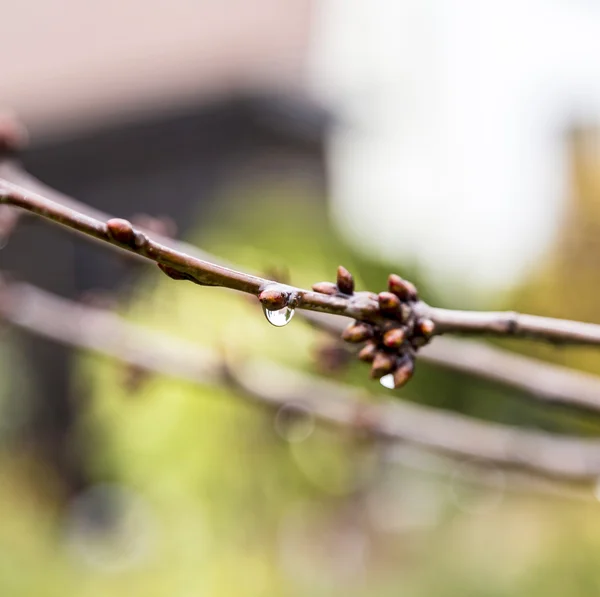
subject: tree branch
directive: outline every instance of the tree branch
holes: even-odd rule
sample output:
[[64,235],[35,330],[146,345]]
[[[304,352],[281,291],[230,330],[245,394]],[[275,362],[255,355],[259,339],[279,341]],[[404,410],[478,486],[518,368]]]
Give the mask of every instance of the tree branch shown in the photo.
[[437,334],[452,333],[523,337],[542,339],[558,344],[600,345],[600,325],[531,315],[526,315],[513,312],[485,312],[450,310],[426,306],[425,311],[426,316],[434,322]]
[[529,471],[541,476],[566,481],[584,482],[595,481],[600,475],[600,441],[525,431],[503,425],[480,422],[465,416],[441,412],[428,407],[388,400],[382,397],[375,403],[366,401],[367,396],[360,390],[300,374],[275,364],[254,360],[231,363],[210,351],[145,330],[126,321],[112,313],[71,302],[25,284],[11,284],[0,287],[0,316],[17,327],[59,342],[105,354],[145,370],[201,384],[227,383],[258,404],[275,409],[291,404],[302,406],[310,411],[321,422],[393,442],[406,442],[434,452],[440,452],[455,458]]
[[347,297],[330,295],[294,287],[218,265],[181,252],[151,239],[144,233],[135,229],[127,220],[111,219],[105,222],[4,180],[0,178],[0,204],[12,205],[71,229],[76,232],[107,243],[155,262],[169,275],[178,279],[187,279],[201,285],[224,287],[258,296],[268,288],[280,294],[289,307],[343,315],[356,318],[369,318],[374,321],[380,321],[377,301],[366,293],[358,293]]
[[[105,222],[112,222],[109,216],[60,193],[39,182],[13,162],[5,160],[0,163],[0,174],[39,192],[34,193],[0,179],[0,200],[53,220],[101,241],[118,250],[127,250],[131,256],[156,261],[170,276],[208,285],[220,285],[259,296],[265,288],[273,289],[276,300],[283,296],[289,305],[301,309],[346,316],[388,327],[390,322],[381,316],[377,294],[357,293],[347,296],[338,292],[334,295],[304,290],[248,274],[218,264],[219,260],[190,245],[154,234],[154,241],[121,220],[116,220],[117,239]],[[435,347],[429,347],[423,355],[424,359],[447,368],[472,374],[527,391],[540,401],[580,408],[592,412],[600,411],[600,395],[595,378],[514,355],[490,347],[437,338]],[[456,311],[434,308],[418,300],[412,306],[420,317],[433,322],[432,335],[447,333],[461,333],[528,336],[559,342],[582,344],[596,344],[600,342],[600,325],[509,313],[495,313]],[[327,317],[327,325],[342,333],[344,326]],[[314,321],[320,315],[304,311],[305,317]],[[40,192],[52,198],[47,200]]]

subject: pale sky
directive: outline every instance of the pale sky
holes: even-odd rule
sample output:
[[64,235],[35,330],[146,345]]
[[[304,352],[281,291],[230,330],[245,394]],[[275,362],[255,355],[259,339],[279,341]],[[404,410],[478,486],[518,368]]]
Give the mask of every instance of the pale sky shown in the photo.
[[311,80],[314,92],[341,113],[344,124],[330,139],[335,215],[374,252],[417,260],[440,285],[452,277],[457,283],[452,292],[469,283],[490,291],[509,287],[533,267],[556,233],[566,198],[568,171],[561,135],[573,120],[600,124],[600,2],[585,0],[324,0],[320,5],[312,50]]

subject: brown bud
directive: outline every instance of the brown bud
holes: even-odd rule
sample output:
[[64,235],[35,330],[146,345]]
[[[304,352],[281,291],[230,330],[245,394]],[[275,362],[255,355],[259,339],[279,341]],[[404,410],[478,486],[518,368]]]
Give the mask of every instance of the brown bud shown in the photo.
[[390,274],[388,278],[388,285],[389,291],[396,295],[396,296],[402,300],[416,300],[418,295],[416,288],[412,283],[402,278],[396,274]]
[[371,378],[379,378],[391,372],[394,368],[396,364],[396,356],[391,354],[379,351],[376,354],[373,360],[371,371]]
[[402,345],[405,340],[406,335],[403,328],[395,328],[386,332],[383,337],[383,344],[389,348],[398,348]]
[[377,344],[374,342],[369,342],[358,352],[358,358],[363,361],[368,362],[372,362],[374,358],[377,351]]
[[368,324],[360,322],[350,324],[342,333],[342,339],[348,342],[357,343],[367,340],[373,337],[374,333],[372,327]]
[[397,369],[394,373],[394,384],[395,388],[400,388],[404,386],[412,377],[414,372],[414,362],[412,358],[405,356],[400,362]]
[[426,338],[430,338],[433,334],[435,329],[435,325],[433,321],[429,319],[421,319],[418,323],[418,329],[421,334]]
[[334,295],[338,294],[338,287],[331,282],[325,281],[317,283],[312,286],[313,291],[329,295]]
[[288,294],[285,292],[276,288],[267,288],[258,295],[260,301],[265,308],[271,311],[279,310],[285,307],[288,301]]
[[383,313],[391,314],[395,313],[399,310],[400,306],[400,299],[395,295],[389,292],[381,292],[378,296],[378,300],[380,308]]
[[106,224],[108,233],[113,239],[122,244],[130,245],[134,240],[134,230],[132,225],[128,220],[117,218],[109,219]]
[[179,271],[173,267],[158,263],[158,266],[166,275],[175,280],[189,280],[190,276],[188,274]]
[[354,281],[353,277],[347,269],[340,265],[337,271],[337,287],[341,293],[351,295],[354,291]]

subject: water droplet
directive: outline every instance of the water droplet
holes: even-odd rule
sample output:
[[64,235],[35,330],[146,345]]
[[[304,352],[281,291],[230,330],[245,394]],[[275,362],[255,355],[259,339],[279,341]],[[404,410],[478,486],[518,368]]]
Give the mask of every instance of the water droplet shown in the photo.
[[277,327],[282,327],[288,324],[292,318],[295,312],[293,308],[286,306],[281,309],[277,310],[270,310],[263,307],[263,310],[268,321],[273,325]]
[[387,374],[380,378],[380,384],[385,388],[393,390],[395,387],[394,377],[393,374]]

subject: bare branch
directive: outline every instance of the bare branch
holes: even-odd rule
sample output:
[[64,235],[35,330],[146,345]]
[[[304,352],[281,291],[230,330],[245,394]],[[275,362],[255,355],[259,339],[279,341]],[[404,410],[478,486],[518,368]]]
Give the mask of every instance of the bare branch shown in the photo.
[[441,412],[431,408],[381,398],[375,403],[366,401],[367,396],[361,390],[314,378],[289,370],[276,364],[250,360],[246,362],[227,363],[213,353],[141,328],[125,321],[114,314],[67,301],[25,284],[11,284],[0,288],[0,316],[13,325],[39,335],[78,347],[94,350],[147,370],[201,384],[227,382],[260,405],[277,409],[290,403],[305,406],[319,421],[389,441],[410,443],[427,450],[444,453],[456,458],[530,471],[538,475],[570,481],[587,482],[600,476],[600,441],[525,431],[502,425],[480,422],[465,416]]
[[[345,296],[337,290],[340,283],[350,288],[354,284],[345,281],[346,271],[336,285],[332,283],[321,283],[314,286],[315,293],[240,272],[218,264],[219,260],[190,245],[154,234],[155,242],[120,219],[111,221],[116,224],[112,234],[104,222],[110,220],[109,216],[43,185],[13,162],[5,160],[0,163],[0,174],[51,197],[53,201],[0,180],[11,199],[7,200],[35,213],[48,217],[48,207],[52,208],[52,219],[89,234],[117,250],[126,249],[132,257],[152,259],[173,277],[191,280],[201,284],[220,285],[258,295],[267,287],[270,291],[261,296],[266,307],[271,299],[275,307],[285,302],[298,308],[348,316],[389,328],[390,321],[380,316],[393,297],[384,297],[388,302],[382,302],[382,294],[361,293]],[[423,354],[423,358],[437,365],[471,374],[524,390],[543,402],[565,405],[595,412],[600,411],[600,403],[597,380],[592,377],[520,357],[486,346],[438,338],[433,348],[429,347]],[[508,313],[483,313],[438,309],[419,301],[412,304],[423,322],[431,320],[434,326],[428,333],[433,335],[451,332],[529,336],[560,342],[595,345],[600,339],[600,326],[591,324]],[[408,283],[392,275],[390,279],[390,291],[415,292]],[[374,367],[375,376],[379,376],[389,368],[398,366],[389,360]],[[352,341],[368,335],[359,327],[346,333]],[[345,326],[328,317],[327,325],[342,334]],[[399,384],[405,383],[412,372],[412,364]],[[304,311],[308,319],[320,318],[319,314]],[[401,284],[398,291],[392,284]],[[122,243],[115,236],[121,234]],[[398,307],[392,304],[392,311]]]
[[481,342],[451,338],[440,338],[423,349],[420,357],[425,362],[451,370],[456,371],[501,384],[524,392],[541,403],[578,409],[589,413],[600,414],[600,377],[516,354]]
[[145,234],[137,230],[126,220],[111,219],[104,222],[4,180],[0,179],[0,203],[17,207],[83,234],[155,262],[169,275],[178,279],[187,279],[201,285],[220,286],[259,296],[266,288],[279,292],[290,307],[344,315],[357,318],[369,317],[376,321],[381,319],[378,315],[378,303],[367,293],[358,293],[351,296],[334,296],[294,287],[218,265],[181,252],[151,239]]
[[427,306],[425,310],[426,316],[435,322],[435,334],[451,333],[523,337],[542,339],[559,344],[600,345],[600,325],[531,315],[526,315],[513,312],[489,312],[463,311],[435,308]]
[[524,431],[503,425],[480,422],[463,415],[445,413],[428,407],[396,401],[392,402],[383,398],[375,404],[364,404],[364,393],[359,390],[322,380],[316,380],[289,370],[274,369],[272,364],[251,363],[236,367],[235,380],[240,388],[256,399],[277,404],[288,403],[302,404],[320,419],[344,428],[360,428],[376,437],[386,440],[408,442],[430,450],[443,452],[459,458],[492,463],[503,467],[530,470],[540,475],[582,482],[597,479],[600,474],[600,441],[561,436],[540,432]]

